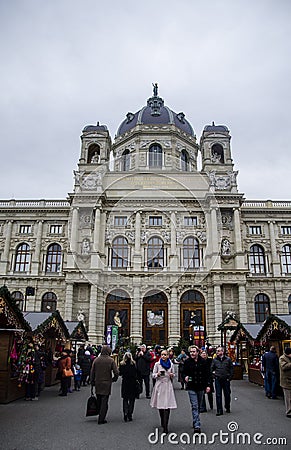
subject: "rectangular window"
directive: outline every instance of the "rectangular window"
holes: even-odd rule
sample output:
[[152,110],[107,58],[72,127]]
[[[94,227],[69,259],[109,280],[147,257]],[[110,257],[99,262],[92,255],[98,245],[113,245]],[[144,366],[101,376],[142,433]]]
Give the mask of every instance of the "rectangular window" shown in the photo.
[[115,216],[114,219],[114,226],[126,226],[127,224],[127,216]]
[[263,233],[262,232],[261,226],[250,226],[249,229],[249,234],[255,235],[259,235]]
[[197,217],[193,216],[186,216],[188,217],[184,217],[184,226],[197,226]]
[[19,232],[19,233],[24,234],[25,234],[31,233],[31,225],[20,225]]
[[62,225],[51,225],[50,228],[50,234],[61,234],[62,232]]
[[291,226],[282,226],[281,229],[281,233],[284,235],[291,235]]
[[162,226],[162,216],[150,216],[149,219],[149,225],[152,226]]

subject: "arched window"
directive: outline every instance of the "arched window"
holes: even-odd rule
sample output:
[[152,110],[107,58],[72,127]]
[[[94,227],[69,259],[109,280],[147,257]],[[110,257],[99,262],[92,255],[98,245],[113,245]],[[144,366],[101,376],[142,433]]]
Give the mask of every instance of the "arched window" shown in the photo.
[[25,272],[29,271],[30,261],[31,260],[30,247],[28,244],[24,243],[18,246],[16,252],[15,263],[14,270],[17,272]]
[[255,305],[255,318],[256,322],[264,322],[269,314],[270,314],[270,302],[268,296],[264,294],[257,294],[254,301]]
[[147,264],[149,268],[163,268],[164,266],[164,244],[162,240],[158,237],[153,237],[148,240],[147,258]]
[[111,267],[116,268],[121,268],[128,267],[128,256],[129,252],[128,245],[126,238],[119,236],[114,239],[112,243],[111,265]]
[[90,163],[94,164],[95,163],[99,163],[100,161],[100,147],[96,144],[91,144],[88,149],[88,155],[87,162]]
[[200,265],[199,248],[199,244],[197,239],[193,237],[189,237],[184,240],[183,245],[183,258],[184,268],[198,268]]
[[162,166],[162,149],[160,145],[156,144],[153,144],[149,149],[149,166],[152,167],[157,167],[161,168]]
[[121,170],[124,171],[129,171],[130,169],[130,153],[128,149],[126,149],[122,154]]
[[186,150],[182,150],[181,155],[181,170],[184,171],[189,171],[189,156],[187,151]]
[[58,244],[50,244],[47,250],[46,261],[46,272],[54,273],[59,272],[60,272],[61,268],[62,250],[60,245]]
[[265,255],[264,250],[260,245],[254,244],[256,245],[251,246],[250,250],[249,259],[249,268],[251,273],[258,274],[266,274],[266,270]]
[[41,311],[44,312],[51,312],[56,311],[57,305],[57,296],[52,292],[48,292],[44,294],[42,298]]
[[282,247],[281,262],[282,272],[286,274],[290,274],[291,272],[291,246],[289,245],[285,245]]
[[211,158],[212,162],[223,164],[224,164],[224,151],[222,145],[218,144],[214,144],[211,148]]
[[291,313],[291,293],[288,298],[288,311],[290,315]]
[[24,303],[24,295],[19,291],[15,291],[11,293],[11,296],[15,301],[20,310],[23,311]]

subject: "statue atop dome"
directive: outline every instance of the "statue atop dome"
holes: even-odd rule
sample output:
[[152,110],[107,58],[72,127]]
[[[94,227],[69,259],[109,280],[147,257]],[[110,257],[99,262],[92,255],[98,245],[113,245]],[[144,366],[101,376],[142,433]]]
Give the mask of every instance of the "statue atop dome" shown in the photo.
[[158,83],[152,83],[153,87],[153,96],[156,97],[158,96]]

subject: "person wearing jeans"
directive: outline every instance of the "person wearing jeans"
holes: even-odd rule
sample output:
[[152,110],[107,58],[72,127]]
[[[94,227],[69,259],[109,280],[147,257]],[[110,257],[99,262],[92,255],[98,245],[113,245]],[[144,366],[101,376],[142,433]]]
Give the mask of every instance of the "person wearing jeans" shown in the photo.
[[193,427],[195,433],[201,433],[200,410],[200,406],[202,398],[204,392],[209,393],[210,391],[211,379],[210,374],[209,367],[204,359],[200,356],[199,352],[199,348],[196,346],[191,346],[189,350],[190,350],[190,358],[187,359],[184,364],[184,374],[185,380],[192,411]]
[[211,371],[215,378],[215,390],[216,396],[217,416],[223,415],[222,394],[223,391],[225,403],[225,409],[227,413],[230,413],[231,392],[230,385],[230,381],[233,376],[233,365],[231,359],[224,354],[224,348],[221,346],[219,346],[216,351],[217,356],[213,360],[211,367]]

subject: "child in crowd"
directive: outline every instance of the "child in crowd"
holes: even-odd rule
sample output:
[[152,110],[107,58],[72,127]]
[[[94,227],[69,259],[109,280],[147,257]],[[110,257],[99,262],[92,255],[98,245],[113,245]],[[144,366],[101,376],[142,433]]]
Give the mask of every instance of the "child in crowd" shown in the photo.
[[73,366],[74,378],[74,390],[76,391],[80,391],[82,375],[82,370],[78,364],[76,364]]

